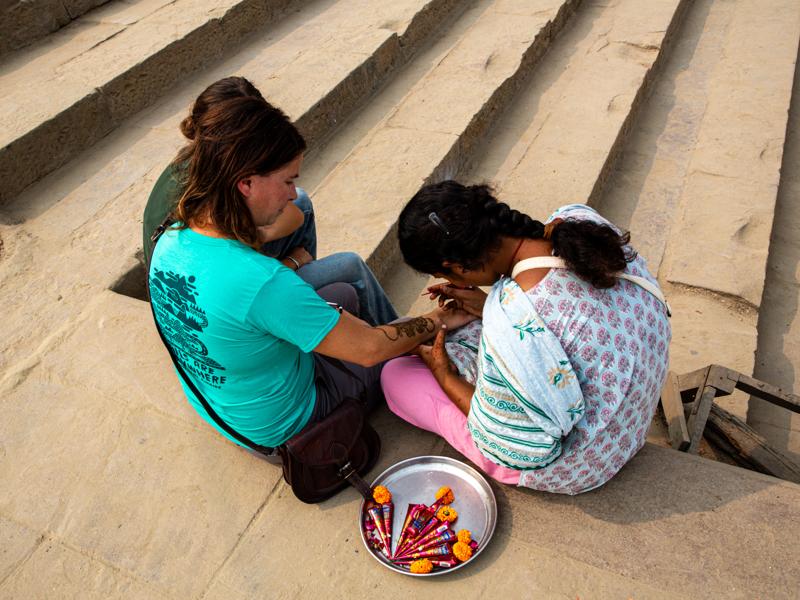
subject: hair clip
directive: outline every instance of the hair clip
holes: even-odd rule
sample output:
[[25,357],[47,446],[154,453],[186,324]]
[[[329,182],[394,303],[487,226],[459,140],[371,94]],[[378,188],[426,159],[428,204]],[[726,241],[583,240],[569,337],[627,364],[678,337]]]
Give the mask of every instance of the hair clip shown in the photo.
[[435,212],[431,212],[428,216],[429,220],[437,227],[443,231],[448,237],[450,234],[449,230],[446,227],[443,222]]

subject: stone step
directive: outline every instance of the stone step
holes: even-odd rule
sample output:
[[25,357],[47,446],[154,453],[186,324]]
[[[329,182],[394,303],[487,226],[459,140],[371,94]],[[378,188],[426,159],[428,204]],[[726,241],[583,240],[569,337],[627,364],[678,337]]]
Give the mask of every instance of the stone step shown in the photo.
[[[800,395],[800,310],[800,204],[797,200],[800,196],[800,64],[796,68],[794,88],[779,188],[762,302],[759,308],[758,343],[755,359],[754,377]],[[748,404],[747,422],[773,444],[783,450],[791,458],[800,463],[800,416],[755,398],[751,398]]]
[[0,56],[28,45],[37,40],[63,27],[90,10],[105,3],[110,0],[39,0],[35,1],[25,0],[12,0],[4,2],[0,9]]
[[236,45],[246,35],[265,27],[296,4],[291,0],[223,0],[212,7],[196,0],[150,0],[132,5],[114,3],[85,15],[40,43],[9,56],[0,66],[0,116],[4,124],[0,134],[0,206],[26,187],[60,166],[111,131],[123,120],[151,103],[187,75],[205,66]]
[[[51,343],[54,328],[67,327],[92,295],[113,285],[123,275],[137,268],[136,252],[141,249],[140,226],[143,207],[154,181],[182,143],[177,126],[194,97],[209,83],[234,72],[249,77],[267,96],[299,122],[313,145],[317,145],[422,45],[439,27],[446,26],[464,4],[453,0],[402,0],[380,8],[371,2],[340,1],[317,4],[287,18],[264,39],[252,40],[235,56],[197,76],[156,105],[136,116],[82,156],[33,186],[4,208],[6,220],[17,225],[0,226],[4,245],[0,266],[1,296],[11,317],[3,321],[1,368],[15,372]],[[65,261],[78,267],[64,270]]]
[[345,159],[320,183],[313,195],[317,208],[317,224],[321,254],[345,250],[355,251],[365,258],[379,277],[389,272],[397,260],[397,246],[394,235],[396,220],[403,205],[424,182],[456,176],[472,158],[476,147],[484,136],[490,135],[495,116],[504,108],[579,4],[572,0],[498,0],[490,5],[456,44],[359,143]]
[[605,180],[649,91],[651,82],[668,52],[667,44],[679,26],[688,3],[684,0],[658,0],[649,2],[647,11],[637,10],[638,0],[623,0],[613,3],[596,0],[587,0],[573,28],[558,43],[558,49],[535,76],[513,111],[498,125],[498,132],[482,154],[485,158],[469,174],[473,180],[489,180],[495,182],[499,195],[510,204],[539,219],[545,218],[557,207],[570,202],[592,202]]
[[[631,229],[639,247],[662,282],[674,309],[671,368],[682,373],[716,362],[745,373],[753,373],[759,315],[793,79],[800,36],[800,18],[792,1],[777,2],[766,12],[758,2],[729,3],[698,2],[689,36],[657,92],[655,100],[600,205],[611,217]],[[748,397],[740,392],[719,403],[742,418],[746,417]]]
[[[754,0],[737,2],[727,30],[722,56],[711,75],[703,117],[689,161],[684,183],[666,246],[662,275],[680,309],[673,318],[676,356],[684,365],[718,363],[749,374],[753,373],[757,339],[758,312],[761,305],[787,125],[800,33],[800,17],[796,2],[785,0],[771,3],[769,10]],[[741,393],[719,403],[742,419],[747,417],[748,397]],[[785,442],[786,431],[774,437]],[[703,306],[700,317],[697,313],[697,306]]]
[[800,12],[796,2],[785,0],[772,1],[769,11],[757,0],[738,1],[729,27],[722,57],[711,75],[714,82],[707,91],[706,108],[689,165],[687,179],[666,253],[663,277],[672,283],[691,288],[703,289],[737,299],[756,308],[760,306],[780,172],[800,34]]
[[[0,488],[0,529],[6,541],[0,560],[0,596],[4,598],[50,598],[53,592],[84,598],[208,598],[232,600],[279,597],[365,598],[373,595],[377,585],[386,598],[442,598],[441,589],[429,590],[429,582],[400,576],[378,565],[366,552],[357,531],[358,494],[351,489],[320,505],[303,505],[281,480],[280,470],[223,440],[189,407],[151,322],[146,304],[106,291],[91,300],[75,329],[12,390],[4,394],[0,436],[8,460],[2,463],[3,484]],[[493,538],[475,564],[447,577],[448,595],[466,598],[794,598],[800,562],[785,557],[800,533],[797,511],[800,486],[693,456],[647,445],[612,481],[596,491],[570,498],[494,484],[499,519]],[[372,419],[383,441],[382,456],[367,480],[401,460],[425,454],[457,456],[440,438],[402,422],[383,409]],[[78,581],[68,573],[84,574]]]

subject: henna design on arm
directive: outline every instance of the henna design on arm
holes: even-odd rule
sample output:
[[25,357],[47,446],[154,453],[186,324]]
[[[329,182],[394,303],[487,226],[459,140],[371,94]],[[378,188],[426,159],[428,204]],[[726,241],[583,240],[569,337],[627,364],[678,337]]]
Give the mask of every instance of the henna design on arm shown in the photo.
[[390,341],[396,341],[405,336],[411,338],[424,333],[432,333],[435,329],[435,324],[432,319],[424,317],[418,317],[398,323],[382,325],[378,327]]

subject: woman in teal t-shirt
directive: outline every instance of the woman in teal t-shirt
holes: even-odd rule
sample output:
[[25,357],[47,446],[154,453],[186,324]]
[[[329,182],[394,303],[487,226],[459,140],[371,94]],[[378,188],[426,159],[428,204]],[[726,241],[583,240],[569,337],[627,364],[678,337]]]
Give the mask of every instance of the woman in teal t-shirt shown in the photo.
[[[398,315],[375,276],[360,256],[351,252],[340,252],[317,259],[317,245],[314,210],[309,196],[297,187],[297,197],[279,216],[274,224],[260,228],[261,253],[277,258],[285,266],[296,271],[300,277],[315,289],[320,290],[331,284],[342,282],[352,286],[357,297],[356,314],[373,325],[397,320]],[[149,269],[155,243],[152,235],[161,227],[175,222],[173,213],[184,188],[189,156],[196,131],[195,123],[201,121],[208,108],[230,99],[248,97],[263,99],[261,93],[244,77],[232,76],[217,81],[206,88],[198,97],[192,107],[191,112],[181,123],[181,132],[189,142],[158,178],[148,199],[143,216],[143,249],[145,265]]]
[[[185,186],[174,211],[176,223],[166,230],[154,251],[149,272],[150,288],[156,319],[183,370],[221,418],[239,433],[260,445],[276,447],[312,421],[322,419],[346,397],[358,397],[367,405],[382,397],[378,375],[384,361],[409,351],[432,337],[441,327],[455,328],[473,319],[464,311],[440,309],[404,322],[373,326],[347,312],[334,309],[282,262],[259,252],[263,239],[260,232],[275,226],[298,195],[295,184],[302,165],[305,141],[286,116],[259,96],[228,98],[208,107],[199,118],[183,125],[191,128],[190,143],[178,157],[185,166]],[[184,383],[187,397],[203,417],[215,426]]]

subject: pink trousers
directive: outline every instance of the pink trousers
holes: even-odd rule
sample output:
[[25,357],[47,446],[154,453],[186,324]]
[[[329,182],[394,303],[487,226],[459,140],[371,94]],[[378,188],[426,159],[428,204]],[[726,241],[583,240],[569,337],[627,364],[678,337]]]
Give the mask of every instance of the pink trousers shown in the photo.
[[422,360],[416,356],[403,356],[390,361],[384,366],[381,376],[381,383],[387,403],[391,411],[404,420],[416,426],[441,436],[454,448],[489,476],[501,483],[518,484],[521,472],[496,464],[482,455],[475,445],[467,427],[467,418],[446,395]]

